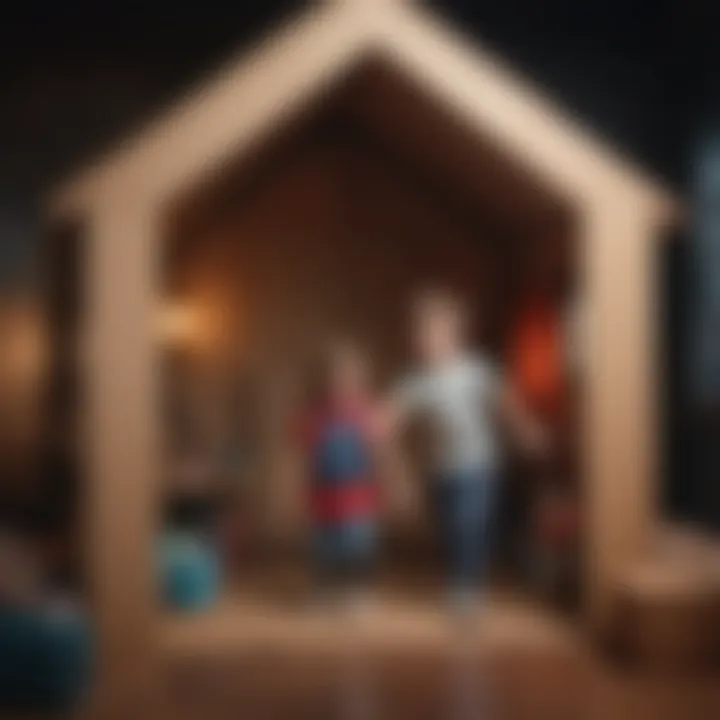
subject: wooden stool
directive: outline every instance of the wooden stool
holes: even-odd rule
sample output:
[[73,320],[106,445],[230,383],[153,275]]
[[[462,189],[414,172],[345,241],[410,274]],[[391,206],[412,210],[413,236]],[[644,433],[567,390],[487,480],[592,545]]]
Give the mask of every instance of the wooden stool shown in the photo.
[[710,667],[720,658],[720,567],[713,574],[706,569],[674,561],[659,561],[636,569],[621,583],[619,595],[619,621],[617,629],[621,646],[631,658],[637,661],[644,667],[655,669],[698,670]]

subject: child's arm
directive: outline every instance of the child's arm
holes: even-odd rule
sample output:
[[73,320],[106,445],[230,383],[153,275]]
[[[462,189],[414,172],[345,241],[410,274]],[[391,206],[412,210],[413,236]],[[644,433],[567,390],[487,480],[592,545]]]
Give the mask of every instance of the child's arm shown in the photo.
[[376,408],[372,415],[371,428],[374,442],[379,481],[392,512],[406,518],[414,513],[415,506],[415,495],[412,491],[412,481],[410,469],[397,435],[405,419],[403,404],[390,401]]
[[382,405],[380,417],[380,428],[382,432],[390,436],[400,435],[413,414],[422,406],[424,398],[424,389],[421,381],[416,377],[411,375],[405,378],[392,392]]
[[415,483],[408,460],[397,442],[387,441],[379,445],[377,456],[378,460],[378,472],[390,514],[405,520],[416,515],[417,495],[414,489]]

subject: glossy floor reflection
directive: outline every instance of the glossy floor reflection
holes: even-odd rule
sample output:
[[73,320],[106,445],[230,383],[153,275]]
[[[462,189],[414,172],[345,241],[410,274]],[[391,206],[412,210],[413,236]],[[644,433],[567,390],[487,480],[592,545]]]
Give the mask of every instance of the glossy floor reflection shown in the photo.
[[261,587],[230,593],[209,613],[188,617],[167,615],[158,627],[163,663],[154,687],[158,690],[152,703],[126,703],[120,698],[101,711],[90,707],[84,715],[89,720],[297,720],[618,720],[718,720],[720,716],[720,678],[648,674],[615,668],[601,661],[572,622],[519,595],[495,590],[482,611],[460,621],[448,613],[435,586],[398,584],[384,586],[369,608],[359,614],[346,610],[319,614],[299,593],[269,592]]
[[163,712],[179,720],[294,718],[353,720],[591,720],[715,720],[720,717],[720,684],[712,678],[652,676],[613,669],[601,662],[572,624],[522,599],[496,594],[481,614],[461,623],[450,617],[436,598],[384,595],[368,615],[341,614],[331,618],[268,603],[258,596],[242,595],[227,598],[213,614],[189,620],[168,619],[164,629],[168,661]]
[[469,657],[462,652],[440,656],[396,655],[335,658],[260,653],[201,667],[177,667],[170,682],[166,710],[169,717],[187,720],[238,718],[324,718],[342,720],[426,719],[451,720],[712,720],[720,717],[720,698],[717,685],[712,679],[632,678],[603,670],[592,663],[542,656]]

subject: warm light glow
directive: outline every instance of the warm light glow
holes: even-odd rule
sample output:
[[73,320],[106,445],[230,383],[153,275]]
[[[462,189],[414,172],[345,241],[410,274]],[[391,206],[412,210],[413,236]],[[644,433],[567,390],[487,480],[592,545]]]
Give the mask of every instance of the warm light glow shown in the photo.
[[160,308],[158,319],[158,335],[163,343],[174,346],[187,346],[195,343],[199,336],[201,324],[197,308],[188,302],[175,301],[169,302]]
[[33,385],[42,373],[47,355],[46,341],[42,319],[38,312],[32,308],[28,308],[11,312],[4,316],[0,322],[7,340],[3,350],[1,366],[3,376],[11,385],[18,386]]

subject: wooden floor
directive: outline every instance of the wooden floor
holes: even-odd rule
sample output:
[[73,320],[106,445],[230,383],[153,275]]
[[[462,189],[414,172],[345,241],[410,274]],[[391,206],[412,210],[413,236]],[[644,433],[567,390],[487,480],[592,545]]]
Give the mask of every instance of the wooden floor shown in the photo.
[[[493,593],[483,614],[461,624],[446,613],[437,592],[382,592],[363,614],[349,612],[319,613],[314,606],[258,589],[228,594],[212,612],[192,617],[167,616],[158,629],[165,667],[156,684],[162,691],[146,715],[151,720],[263,720],[267,719],[412,720],[720,720],[720,678],[644,676],[606,667],[586,644],[572,623],[509,593]],[[115,712],[87,713],[92,720],[139,718],[141,713],[115,707]]]
[[551,652],[566,655],[579,653],[581,645],[575,623],[514,592],[495,590],[481,608],[460,624],[445,606],[442,594],[437,588],[391,584],[380,588],[365,600],[359,608],[347,607],[341,603],[328,606],[306,592],[279,592],[275,589],[254,585],[252,589],[228,592],[210,611],[196,615],[166,615],[159,629],[159,641],[166,657],[175,658],[209,656],[255,647],[303,652],[310,646],[332,653],[344,649],[342,640],[361,636],[364,645],[376,651],[400,651],[435,652],[455,645],[459,637],[473,637],[477,645],[506,651],[518,647],[524,652]]
[[718,720],[720,707],[717,683],[710,680],[648,679],[621,677],[588,663],[552,655],[515,653],[470,656],[459,649],[455,653],[434,654],[401,653],[336,656],[331,659],[310,653],[302,655],[273,652],[255,652],[202,667],[188,663],[175,669],[163,716],[180,720],[290,718],[386,719],[429,720],[433,719],[580,720]]

